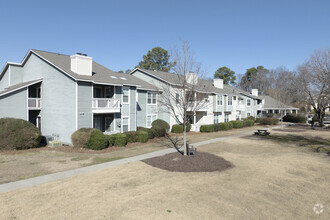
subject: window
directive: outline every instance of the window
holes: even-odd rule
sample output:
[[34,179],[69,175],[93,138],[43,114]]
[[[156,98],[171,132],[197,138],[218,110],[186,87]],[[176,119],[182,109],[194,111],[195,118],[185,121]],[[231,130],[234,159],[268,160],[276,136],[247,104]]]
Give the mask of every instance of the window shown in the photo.
[[123,94],[123,103],[128,103],[129,101],[129,88],[128,87],[124,87],[122,88]]
[[232,105],[232,97],[228,96],[228,105]]
[[156,120],[156,115],[147,115],[147,123],[146,127],[151,127],[152,122],[155,120]]
[[176,103],[178,104],[180,102],[180,98],[178,93],[176,93]]
[[124,80],[128,80],[124,77],[120,77],[120,79]]
[[94,98],[102,98],[102,87],[94,87]]
[[123,117],[122,121],[123,119],[123,124],[122,122],[123,126],[122,124],[123,128],[123,132],[125,132],[129,130],[128,128],[130,127],[128,126],[129,118],[127,117]]
[[247,106],[250,106],[251,104],[251,100],[249,99],[247,99]]
[[217,105],[222,105],[222,95],[218,95],[217,98]]
[[218,114],[214,114],[214,124],[220,123],[219,122],[219,115]]
[[229,113],[225,113],[225,117],[224,120],[225,122],[229,122],[229,116],[230,114]]
[[150,104],[156,104],[156,93],[154,93],[148,92],[148,98],[147,103]]
[[251,114],[249,113],[247,113],[248,118]]
[[105,98],[112,98],[114,94],[114,87],[105,87]]

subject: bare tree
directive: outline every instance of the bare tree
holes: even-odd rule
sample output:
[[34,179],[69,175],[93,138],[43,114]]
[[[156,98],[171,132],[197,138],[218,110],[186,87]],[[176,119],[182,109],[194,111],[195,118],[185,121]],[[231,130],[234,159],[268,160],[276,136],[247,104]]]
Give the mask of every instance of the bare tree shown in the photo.
[[330,47],[329,49],[321,50],[315,52],[303,65],[299,66],[298,70],[299,70],[300,91],[306,94],[307,98],[307,103],[313,107],[315,114],[316,112],[318,122],[322,125],[325,114],[326,109],[330,107]]
[[[194,114],[201,108],[207,107],[208,103],[204,96],[208,93],[208,88],[210,88],[210,81],[203,80],[203,76],[201,68],[201,63],[195,61],[193,54],[187,41],[180,40],[181,43],[179,49],[177,47],[171,50],[171,55],[172,63],[176,63],[172,69],[173,73],[169,73],[168,77],[171,77],[171,81],[176,85],[163,84],[162,89],[162,95],[159,101],[162,106],[161,111],[169,113],[176,121],[179,124],[183,125],[183,154],[187,156],[187,144],[186,133],[188,122],[187,112],[191,112]],[[177,144],[177,139],[175,141]]]

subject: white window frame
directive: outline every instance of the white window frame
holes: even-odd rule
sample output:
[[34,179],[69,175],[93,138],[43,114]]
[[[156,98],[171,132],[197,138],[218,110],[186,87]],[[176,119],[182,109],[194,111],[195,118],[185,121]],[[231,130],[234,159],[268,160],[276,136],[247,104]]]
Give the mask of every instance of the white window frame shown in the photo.
[[[155,92],[147,92],[147,98],[146,96],[147,100],[147,105],[157,105],[157,93]],[[148,98],[150,93],[151,97],[151,103],[149,103],[149,98]],[[155,103],[153,103],[153,101],[154,99],[152,98],[155,98]],[[155,97],[153,97],[154,95]]]
[[233,104],[233,97],[232,96],[228,96],[228,98],[227,102],[228,106],[232,106]]
[[[229,122],[229,118],[230,114],[229,113],[225,113],[224,118],[224,122]],[[225,117],[228,116],[227,118]]]
[[176,93],[176,104],[179,104],[180,102],[180,97],[179,93]]
[[249,112],[247,112],[247,117],[251,116],[251,113]]
[[[93,90],[94,95],[93,93],[94,96],[96,94],[96,90],[99,89],[100,89],[100,96],[104,95],[103,92],[103,88],[100,86],[95,86],[95,88]],[[93,97],[96,98],[103,98],[101,97]]]
[[[146,126],[147,128],[151,128],[151,125],[154,120],[158,120],[157,119],[157,114],[147,114],[146,117]],[[150,124],[149,126],[148,124],[148,119],[149,115],[151,117]],[[154,119],[152,119],[154,115],[155,119],[153,120]]]
[[222,106],[223,104],[223,96],[221,95],[217,95],[217,104],[218,106]]
[[213,123],[215,124],[219,123],[219,114],[214,114],[214,118]]
[[121,132],[124,132],[124,125],[127,125],[125,124],[124,123],[124,119],[127,118],[127,120],[128,124],[127,122],[128,130],[126,131],[130,131],[130,117],[128,116],[123,116],[122,119],[121,128]]
[[[130,102],[130,88],[126,86],[123,86],[122,89],[122,103],[125,104],[129,104]],[[124,90],[127,90],[128,92],[128,101],[126,102],[124,102]]]
[[247,106],[251,106],[251,100],[249,99],[247,99]]

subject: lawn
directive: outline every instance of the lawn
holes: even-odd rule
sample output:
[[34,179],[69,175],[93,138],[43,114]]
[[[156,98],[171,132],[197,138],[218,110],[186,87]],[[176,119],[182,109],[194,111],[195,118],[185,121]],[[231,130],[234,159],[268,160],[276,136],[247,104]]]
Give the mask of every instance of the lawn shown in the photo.
[[[158,141],[154,139],[146,143],[132,143],[125,147],[119,147],[97,151],[76,149],[71,146],[52,148],[47,147],[35,149],[7,152],[0,152],[0,184],[28,178],[43,175],[77,168],[111,161],[124,158],[160,150],[167,148],[167,141]],[[228,131],[208,133],[198,133],[190,132],[188,136],[189,143],[193,143],[213,138],[227,136],[257,129],[258,126],[239,129],[235,129]]]
[[[4,219],[121,219],[330,219],[330,190],[329,186],[330,178],[330,157],[325,153],[316,152],[307,147],[302,147],[299,143],[287,141],[283,142],[262,137],[248,136],[238,137],[199,147],[198,151],[208,152],[221,157],[232,163],[234,167],[223,172],[193,173],[182,173],[166,171],[158,168],[152,167],[140,161],[102,170],[36,186],[0,194],[0,211]],[[271,135],[284,136],[293,134],[303,137],[320,137],[325,140],[329,140],[329,131],[316,131],[291,127],[271,131]],[[315,204],[323,204],[323,211],[319,216],[312,211]]]

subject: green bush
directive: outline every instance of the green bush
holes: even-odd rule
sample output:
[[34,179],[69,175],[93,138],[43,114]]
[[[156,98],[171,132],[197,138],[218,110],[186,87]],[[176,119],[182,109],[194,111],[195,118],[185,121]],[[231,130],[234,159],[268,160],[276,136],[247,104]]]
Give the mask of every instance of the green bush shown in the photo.
[[91,135],[95,129],[93,128],[80,128],[71,135],[72,144],[76,147],[81,148],[86,148],[89,138],[90,140]]
[[220,129],[221,130],[229,130],[233,128],[233,124],[229,122],[222,122],[224,123],[219,123]]
[[170,126],[166,121],[159,119],[155,120],[152,122],[152,127],[162,128],[165,129],[165,132],[168,132],[170,128]]
[[137,126],[137,131],[146,131],[148,134],[148,139],[153,139],[154,138],[154,134],[152,130],[150,128],[138,127]]
[[214,130],[214,125],[213,124],[211,125],[201,125],[200,128],[200,132],[213,132]]
[[86,148],[93,150],[101,150],[107,148],[109,146],[107,137],[99,130],[95,129],[92,132],[90,137],[86,145]]
[[148,133],[145,131],[140,130],[140,131],[137,132],[137,138],[138,142],[144,143],[148,141]]
[[243,122],[243,127],[249,127],[254,125],[254,120],[246,119],[244,119]]
[[287,114],[289,115],[285,115],[283,118],[283,121],[286,122],[301,123],[306,123],[307,119],[307,117],[303,116],[295,115]]
[[114,134],[115,137],[114,146],[125,146],[127,143],[127,138],[125,134],[121,133]]
[[243,128],[243,121],[235,120],[237,121],[230,121],[230,122],[233,126],[233,128]]
[[171,132],[174,133],[183,133],[183,127],[180,125],[176,124],[172,126],[172,128]]
[[[252,116],[249,116],[245,118],[247,120],[251,120],[256,121],[256,118]],[[244,119],[243,119],[243,120],[244,120]]]
[[110,135],[105,135],[108,141],[109,147],[113,146],[115,142],[116,135],[114,134]]
[[215,125],[214,123],[214,131],[216,131],[216,132],[221,130],[221,126],[220,123],[216,123]]
[[276,118],[261,118],[257,121],[259,121],[259,124],[264,125],[274,125],[278,124],[279,120]]
[[31,123],[27,121],[21,119],[9,118],[0,118],[0,149],[9,150],[20,150],[38,147],[42,138],[40,130]]
[[164,137],[166,133],[166,130],[164,128],[156,127],[152,127],[151,129],[154,135],[154,137],[158,137],[158,138],[160,137]]
[[[183,125],[176,124],[172,126],[172,128],[171,132],[174,133],[183,133]],[[191,128],[191,124],[188,124],[186,127],[186,132],[190,132]]]
[[126,134],[127,141],[128,143],[132,143],[137,142],[137,132],[135,131],[127,131],[129,132],[124,132],[125,136]]

